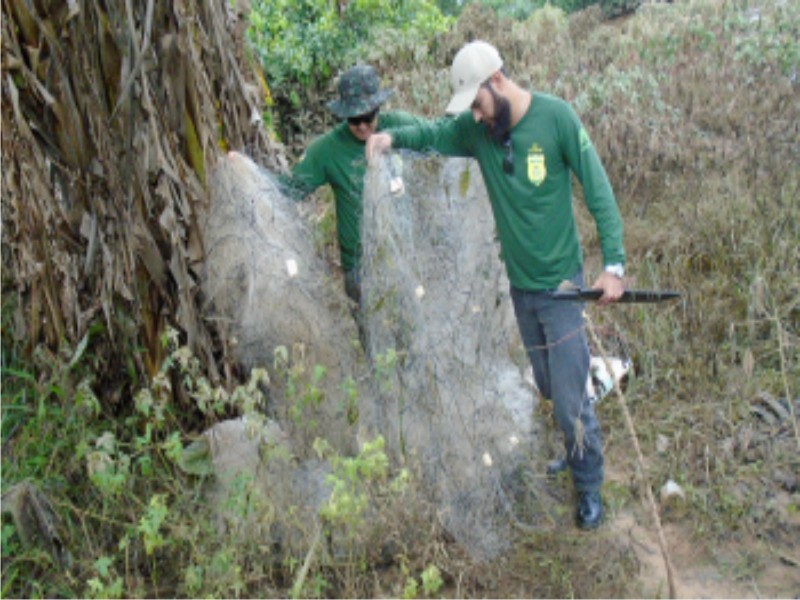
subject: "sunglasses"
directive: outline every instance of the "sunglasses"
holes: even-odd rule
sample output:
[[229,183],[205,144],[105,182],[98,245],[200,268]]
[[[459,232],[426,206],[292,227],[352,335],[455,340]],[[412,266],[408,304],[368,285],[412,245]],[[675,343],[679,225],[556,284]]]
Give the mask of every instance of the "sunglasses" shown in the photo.
[[503,146],[506,153],[503,159],[502,166],[504,172],[509,175],[514,175],[514,162],[513,147],[510,135],[503,140]]
[[366,114],[349,117],[348,116],[347,120],[350,125],[357,126],[363,123],[366,124],[372,123],[377,115],[378,111],[377,109],[371,112]]

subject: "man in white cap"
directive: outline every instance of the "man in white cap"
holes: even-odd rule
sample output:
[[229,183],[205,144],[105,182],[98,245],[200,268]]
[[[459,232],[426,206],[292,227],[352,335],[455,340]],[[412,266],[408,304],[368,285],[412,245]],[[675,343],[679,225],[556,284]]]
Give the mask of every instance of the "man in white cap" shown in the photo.
[[603,454],[599,424],[586,391],[590,360],[580,304],[552,299],[552,293],[564,280],[583,286],[582,252],[573,211],[571,173],[577,177],[583,187],[585,200],[599,232],[605,268],[592,286],[603,290],[601,305],[618,300],[623,293],[624,257],[622,220],[605,171],[587,133],[573,109],[562,100],[546,94],[526,91],[506,76],[499,52],[490,43],[475,41],[464,46],[455,57],[450,71],[454,94],[446,110],[456,116],[372,134],[367,143],[368,158],[393,146],[423,151],[434,150],[445,155],[474,157],[480,165],[494,214],[518,324],[540,393],[553,401],[556,420],[565,437],[567,456],[578,498],[575,523],[584,530],[599,527],[604,513],[600,491],[603,480]]

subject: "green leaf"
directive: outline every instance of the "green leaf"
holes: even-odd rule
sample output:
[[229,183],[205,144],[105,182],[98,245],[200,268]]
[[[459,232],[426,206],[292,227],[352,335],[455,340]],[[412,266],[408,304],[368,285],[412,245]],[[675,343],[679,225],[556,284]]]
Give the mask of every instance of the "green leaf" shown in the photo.
[[109,574],[109,568],[112,563],[112,558],[105,556],[101,556],[95,561],[94,566],[97,572],[104,578],[108,578]]
[[203,436],[183,449],[180,459],[177,464],[187,474],[202,476],[212,475],[214,471],[210,445],[207,438]]
[[438,593],[442,586],[443,582],[440,571],[436,565],[431,565],[422,572],[421,577],[423,585],[423,590],[426,595],[432,595]]

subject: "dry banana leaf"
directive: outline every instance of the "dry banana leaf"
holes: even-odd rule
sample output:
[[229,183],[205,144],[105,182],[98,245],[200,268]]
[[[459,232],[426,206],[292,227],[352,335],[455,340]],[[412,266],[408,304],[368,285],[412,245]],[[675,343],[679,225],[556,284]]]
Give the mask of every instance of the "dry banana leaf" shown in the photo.
[[13,291],[20,300],[18,327],[32,347],[43,342],[55,347],[64,339],[74,345],[83,338],[93,318],[103,317],[110,345],[120,351],[107,353],[108,373],[118,372],[113,363],[141,347],[147,355],[133,357],[142,370],[157,369],[163,351],[157,342],[167,325],[181,330],[215,378],[220,371],[216,356],[224,355],[210,341],[225,347],[224,335],[201,315],[195,271],[203,260],[203,242],[198,225],[208,206],[206,177],[222,154],[220,148],[246,148],[273,170],[283,169],[286,162],[256,118],[263,108],[258,73],[241,55],[246,17],[226,0],[101,3],[73,0],[64,3],[3,0],[2,147],[4,293]]

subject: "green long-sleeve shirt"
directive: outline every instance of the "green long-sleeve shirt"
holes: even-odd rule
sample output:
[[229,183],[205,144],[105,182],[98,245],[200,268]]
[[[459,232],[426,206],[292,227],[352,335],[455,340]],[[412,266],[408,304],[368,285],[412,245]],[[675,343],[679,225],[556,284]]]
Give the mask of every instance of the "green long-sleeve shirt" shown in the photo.
[[470,110],[453,117],[408,127],[387,128],[394,147],[423,151],[434,150],[446,155],[477,158],[484,178],[494,215],[509,279],[514,288],[537,291],[556,288],[561,282],[575,274],[582,264],[582,253],[572,205],[571,171],[583,185],[585,201],[596,223],[600,237],[604,264],[624,264],[623,229],[620,213],[605,171],[590,139],[574,110],[564,100],[541,93],[533,93],[529,109],[511,131],[514,173],[510,175],[503,171],[503,162],[509,150],[488,136],[484,124],[476,123]]
[[[363,182],[367,166],[365,151],[365,143],[357,139],[351,132],[347,123],[343,122],[327,133],[313,140],[292,170],[291,177],[281,177],[285,190],[294,200],[300,200],[322,185],[329,184],[332,188],[335,200],[338,239],[343,270],[351,270],[359,264],[362,252],[360,230],[363,212]],[[402,111],[379,113],[377,131],[394,127],[421,124],[424,120]]]

